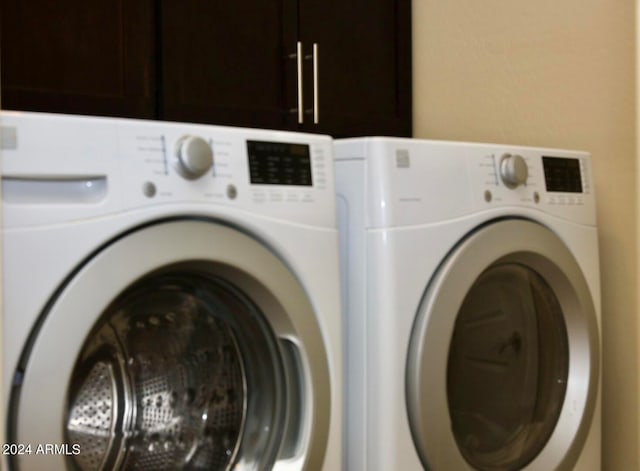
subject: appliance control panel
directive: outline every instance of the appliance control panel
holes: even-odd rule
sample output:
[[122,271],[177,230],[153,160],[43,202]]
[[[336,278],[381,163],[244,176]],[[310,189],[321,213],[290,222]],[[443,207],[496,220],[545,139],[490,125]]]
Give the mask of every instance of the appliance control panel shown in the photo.
[[514,154],[499,148],[495,151],[484,152],[479,151],[476,155],[469,158],[469,167],[472,184],[482,192],[482,198],[485,203],[504,204],[525,204],[559,206],[583,206],[591,201],[590,157],[587,153],[529,148],[520,148]]
[[591,170],[591,157],[587,152],[541,148],[400,138],[371,137],[337,140],[335,146],[336,161],[362,161],[366,174],[368,197],[367,217],[371,227],[384,227],[423,224],[461,217],[486,210],[496,210],[496,218],[499,213],[510,214],[524,208],[528,210],[539,211],[582,224],[595,224],[595,206]]
[[2,167],[5,202],[32,211],[59,203],[81,218],[125,210],[134,210],[159,205],[223,205],[273,218],[311,225],[335,226],[335,198],[332,138],[325,136],[290,132],[167,122],[14,112],[2,112],[0,124],[3,137],[3,158]]
[[269,136],[266,131],[248,130],[242,133],[219,129],[215,132],[204,129],[198,134],[182,134],[181,130],[151,126],[121,130],[121,141],[125,157],[122,162],[128,167],[126,174],[135,176],[138,180],[139,195],[150,201],[179,200],[241,204],[247,209],[265,205],[273,208],[284,203],[289,207],[323,200],[322,194],[333,189],[328,177],[331,170],[331,141],[320,137],[281,132],[279,136]]

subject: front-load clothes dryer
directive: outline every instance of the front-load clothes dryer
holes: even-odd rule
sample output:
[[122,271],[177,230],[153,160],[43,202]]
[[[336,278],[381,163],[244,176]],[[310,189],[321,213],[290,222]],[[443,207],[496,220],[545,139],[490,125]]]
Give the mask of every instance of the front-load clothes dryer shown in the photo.
[[8,442],[17,446],[4,463],[8,470],[337,470],[341,465],[342,399],[340,288],[332,145],[330,137],[281,132],[159,122],[28,113],[2,112],[2,213],[4,313],[3,359]]
[[362,138],[337,141],[335,149],[346,333],[346,468],[351,471],[428,470],[443,471],[461,470],[594,471],[600,470],[600,307],[598,246],[590,156],[586,153],[559,150],[400,139]]

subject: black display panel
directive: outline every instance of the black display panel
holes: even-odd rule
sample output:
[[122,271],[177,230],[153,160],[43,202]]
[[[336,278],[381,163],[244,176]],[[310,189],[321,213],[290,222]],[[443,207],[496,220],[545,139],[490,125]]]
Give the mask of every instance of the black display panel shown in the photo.
[[310,146],[306,144],[283,143],[262,141],[247,141],[247,146],[250,176],[250,183],[255,184],[277,185],[312,186],[312,174],[311,169]]
[[552,157],[546,156],[542,158],[544,171],[546,190],[549,192],[558,192],[583,193],[580,167],[580,163],[578,159],[570,158]]

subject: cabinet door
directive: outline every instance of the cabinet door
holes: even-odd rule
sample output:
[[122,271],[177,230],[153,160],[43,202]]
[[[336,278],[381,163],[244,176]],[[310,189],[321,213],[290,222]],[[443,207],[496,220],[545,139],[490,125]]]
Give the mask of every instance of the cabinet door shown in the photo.
[[[306,60],[304,81],[305,87],[305,129],[328,133],[337,136],[372,135],[390,135],[411,136],[411,1],[404,0],[299,0],[300,36],[303,43]],[[317,87],[319,124],[313,125],[313,115],[309,112],[313,107],[313,72],[312,47],[315,42],[318,50],[317,64],[318,76]]]
[[6,109],[142,117],[154,117],[153,6],[152,0],[28,0],[2,0],[0,5],[1,35],[2,106]]
[[295,59],[287,57],[294,51],[297,32],[296,2],[285,0],[192,0],[188,2],[177,0],[160,0],[161,74],[160,116],[164,119],[256,127],[285,128],[294,124],[294,116],[290,111],[295,95]]

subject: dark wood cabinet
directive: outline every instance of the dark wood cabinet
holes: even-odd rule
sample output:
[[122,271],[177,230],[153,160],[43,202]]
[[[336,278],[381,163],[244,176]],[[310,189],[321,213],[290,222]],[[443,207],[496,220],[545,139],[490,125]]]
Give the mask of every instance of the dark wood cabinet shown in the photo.
[[153,20],[154,12],[152,0],[94,0],[89,2],[81,0],[1,0],[0,5],[1,52],[0,81],[3,108],[11,109],[150,118],[156,116],[155,101],[155,50]]
[[285,111],[289,72],[285,55],[285,44],[295,39],[295,31],[290,24],[296,12],[286,10],[292,2],[288,0],[235,0],[231,2],[196,0],[186,2],[175,0],[163,0],[159,2],[160,14],[161,65],[160,82],[160,115],[168,120],[207,122],[256,127],[287,128],[291,124]]
[[[301,0],[299,13],[300,35],[307,59],[313,56],[312,46],[317,43],[317,83],[313,84],[312,66],[305,66],[307,73],[304,82],[308,87],[317,86],[318,103],[309,103],[308,110],[317,104],[318,123],[314,125],[311,113],[306,112],[304,128],[311,131],[316,130],[338,136],[345,135],[411,135],[411,32],[410,1],[396,0],[349,0],[328,2],[324,0]],[[306,96],[313,100],[313,94],[307,89]]]
[[92,1],[1,0],[1,87],[3,108],[160,119],[328,133],[337,136],[411,134],[411,2],[407,0],[236,0],[232,2],[205,0],[100,0]]

